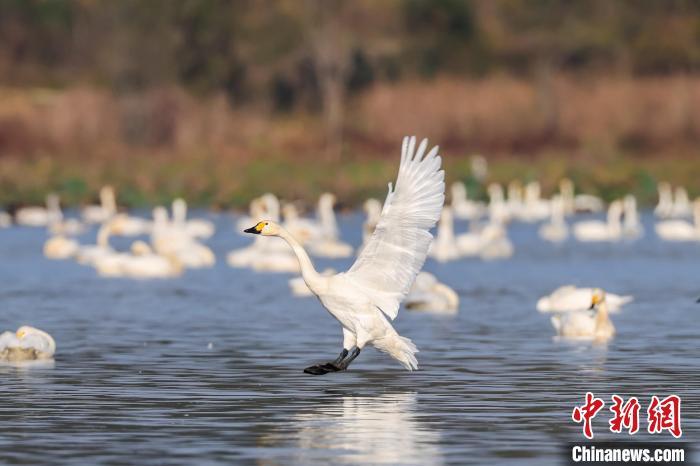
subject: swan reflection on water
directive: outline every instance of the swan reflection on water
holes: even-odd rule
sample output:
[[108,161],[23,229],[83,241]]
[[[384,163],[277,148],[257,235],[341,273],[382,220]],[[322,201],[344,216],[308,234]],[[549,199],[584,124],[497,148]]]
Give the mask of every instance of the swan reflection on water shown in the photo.
[[295,427],[291,440],[296,448],[294,460],[302,464],[332,460],[339,463],[356,464],[443,464],[443,459],[439,445],[440,435],[416,417],[417,405],[415,393],[395,393],[376,396],[343,396],[336,402],[324,403],[321,411],[298,414],[292,421]]

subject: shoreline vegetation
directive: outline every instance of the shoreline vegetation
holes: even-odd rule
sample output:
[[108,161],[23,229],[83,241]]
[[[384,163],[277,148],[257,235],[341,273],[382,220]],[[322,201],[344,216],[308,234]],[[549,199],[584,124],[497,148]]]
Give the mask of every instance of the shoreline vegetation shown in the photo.
[[119,94],[96,87],[76,86],[60,89],[13,87],[0,87],[0,206],[41,203],[48,192],[57,192],[67,207],[94,201],[102,184],[114,184],[121,204],[135,208],[167,202],[181,195],[194,205],[218,208],[244,208],[252,198],[269,191],[287,199],[298,199],[311,204],[322,191],[333,190],[344,205],[357,206],[369,195],[384,199],[387,180],[393,179],[396,159],[402,135],[415,134],[441,146],[449,182],[469,179],[470,156],[481,153],[489,161],[489,182],[542,180],[544,196],[556,191],[559,178],[573,178],[578,190],[598,194],[609,200],[630,191],[638,197],[641,204],[650,205],[656,201],[656,183],[663,180],[687,187],[692,197],[700,194],[700,77],[685,74],[660,77],[584,77],[558,74],[544,81],[502,75],[479,79],[442,78],[405,80],[397,83],[377,83],[349,99],[345,107],[337,151],[330,154],[321,114],[300,108],[286,113],[255,104],[233,106],[224,95],[198,96],[176,86]]

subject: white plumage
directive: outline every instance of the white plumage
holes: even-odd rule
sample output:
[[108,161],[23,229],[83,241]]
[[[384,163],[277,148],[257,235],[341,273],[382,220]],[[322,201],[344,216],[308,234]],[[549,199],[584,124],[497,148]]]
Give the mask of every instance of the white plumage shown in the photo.
[[[397,316],[400,304],[410,290],[416,276],[424,264],[432,238],[430,231],[437,221],[444,203],[444,173],[441,169],[441,160],[436,147],[426,152],[428,141],[424,139],[416,149],[416,138],[404,138],[400,167],[395,187],[390,186],[377,227],[358,258],[349,271],[326,277],[316,272],[308,255],[299,242],[285,229],[273,222],[263,221],[245,231],[266,236],[279,236],[288,242],[299,260],[302,276],[307,285],[333,317],[339,321],[343,330],[343,354],[332,363],[306,368],[308,373],[321,374],[344,369],[367,343],[397,359],[407,370],[417,369],[418,365],[414,354],[418,351],[413,343],[396,332],[389,321]],[[345,358],[352,348],[352,356]]]

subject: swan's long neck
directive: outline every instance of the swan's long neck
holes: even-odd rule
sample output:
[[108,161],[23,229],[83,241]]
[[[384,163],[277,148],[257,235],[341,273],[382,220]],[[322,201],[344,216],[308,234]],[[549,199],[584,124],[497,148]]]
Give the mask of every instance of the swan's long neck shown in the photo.
[[313,291],[315,290],[323,278],[315,269],[309,255],[301,245],[287,230],[281,228],[278,236],[286,241],[291,247],[299,262],[302,276],[308,287]]
[[602,301],[598,306],[598,307],[595,319],[595,326],[597,330],[601,328],[609,323],[609,318],[608,309],[606,301]]
[[607,218],[609,230],[614,234],[618,234],[621,230],[621,220],[622,210],[619,205],[611,205],[609,208]]
[[328,239],[333,239],[337,238],[337,224],[333,210],[333,204],[324,202],[319,204],[319,214],[321,225],[321,227]]
[[116,202],[114,192],[111,188],[103,188],[100,193],[100,203],[102,208],[111,214],[115,214],[117,209],[116,206]]
[[173,202],[172,206],[173,216],[173,221],[177,226],[181,227],[186,224],[187,210],[187,206],[184,200],[178,199]]
[[97,235],[97,245],[101,248],[105,249],[109,248],[109,244],[110,226],[107,224],[103,224],[100,228]]

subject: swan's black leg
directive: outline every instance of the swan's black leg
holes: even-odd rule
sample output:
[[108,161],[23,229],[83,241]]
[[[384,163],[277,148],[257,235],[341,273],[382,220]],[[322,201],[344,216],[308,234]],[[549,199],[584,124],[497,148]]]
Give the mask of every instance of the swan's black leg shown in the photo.
[[360,348],[354,348],[353,352],[339,364],[340,370],[345,370],[349,366],[352,361],[358,357],[361,351]]
[[351,354],[347,356],[348,351],[344,350],[345,356],[341,361],[336,360],[336,361],[329,363],[323,365],[322,368],[328,372],[334,372],[346,370],[352,361],[359,355],[361,350],[359,348],[355,348]]
[[329,372],[334,372],[340,370],[339,367],[345,358],[348,354],[348,350],[343,349],[338,357],[333,361],[328,363],[311,366],[304,369],[304,372],[309,374],[316,375],[321,375],[325,374]]

